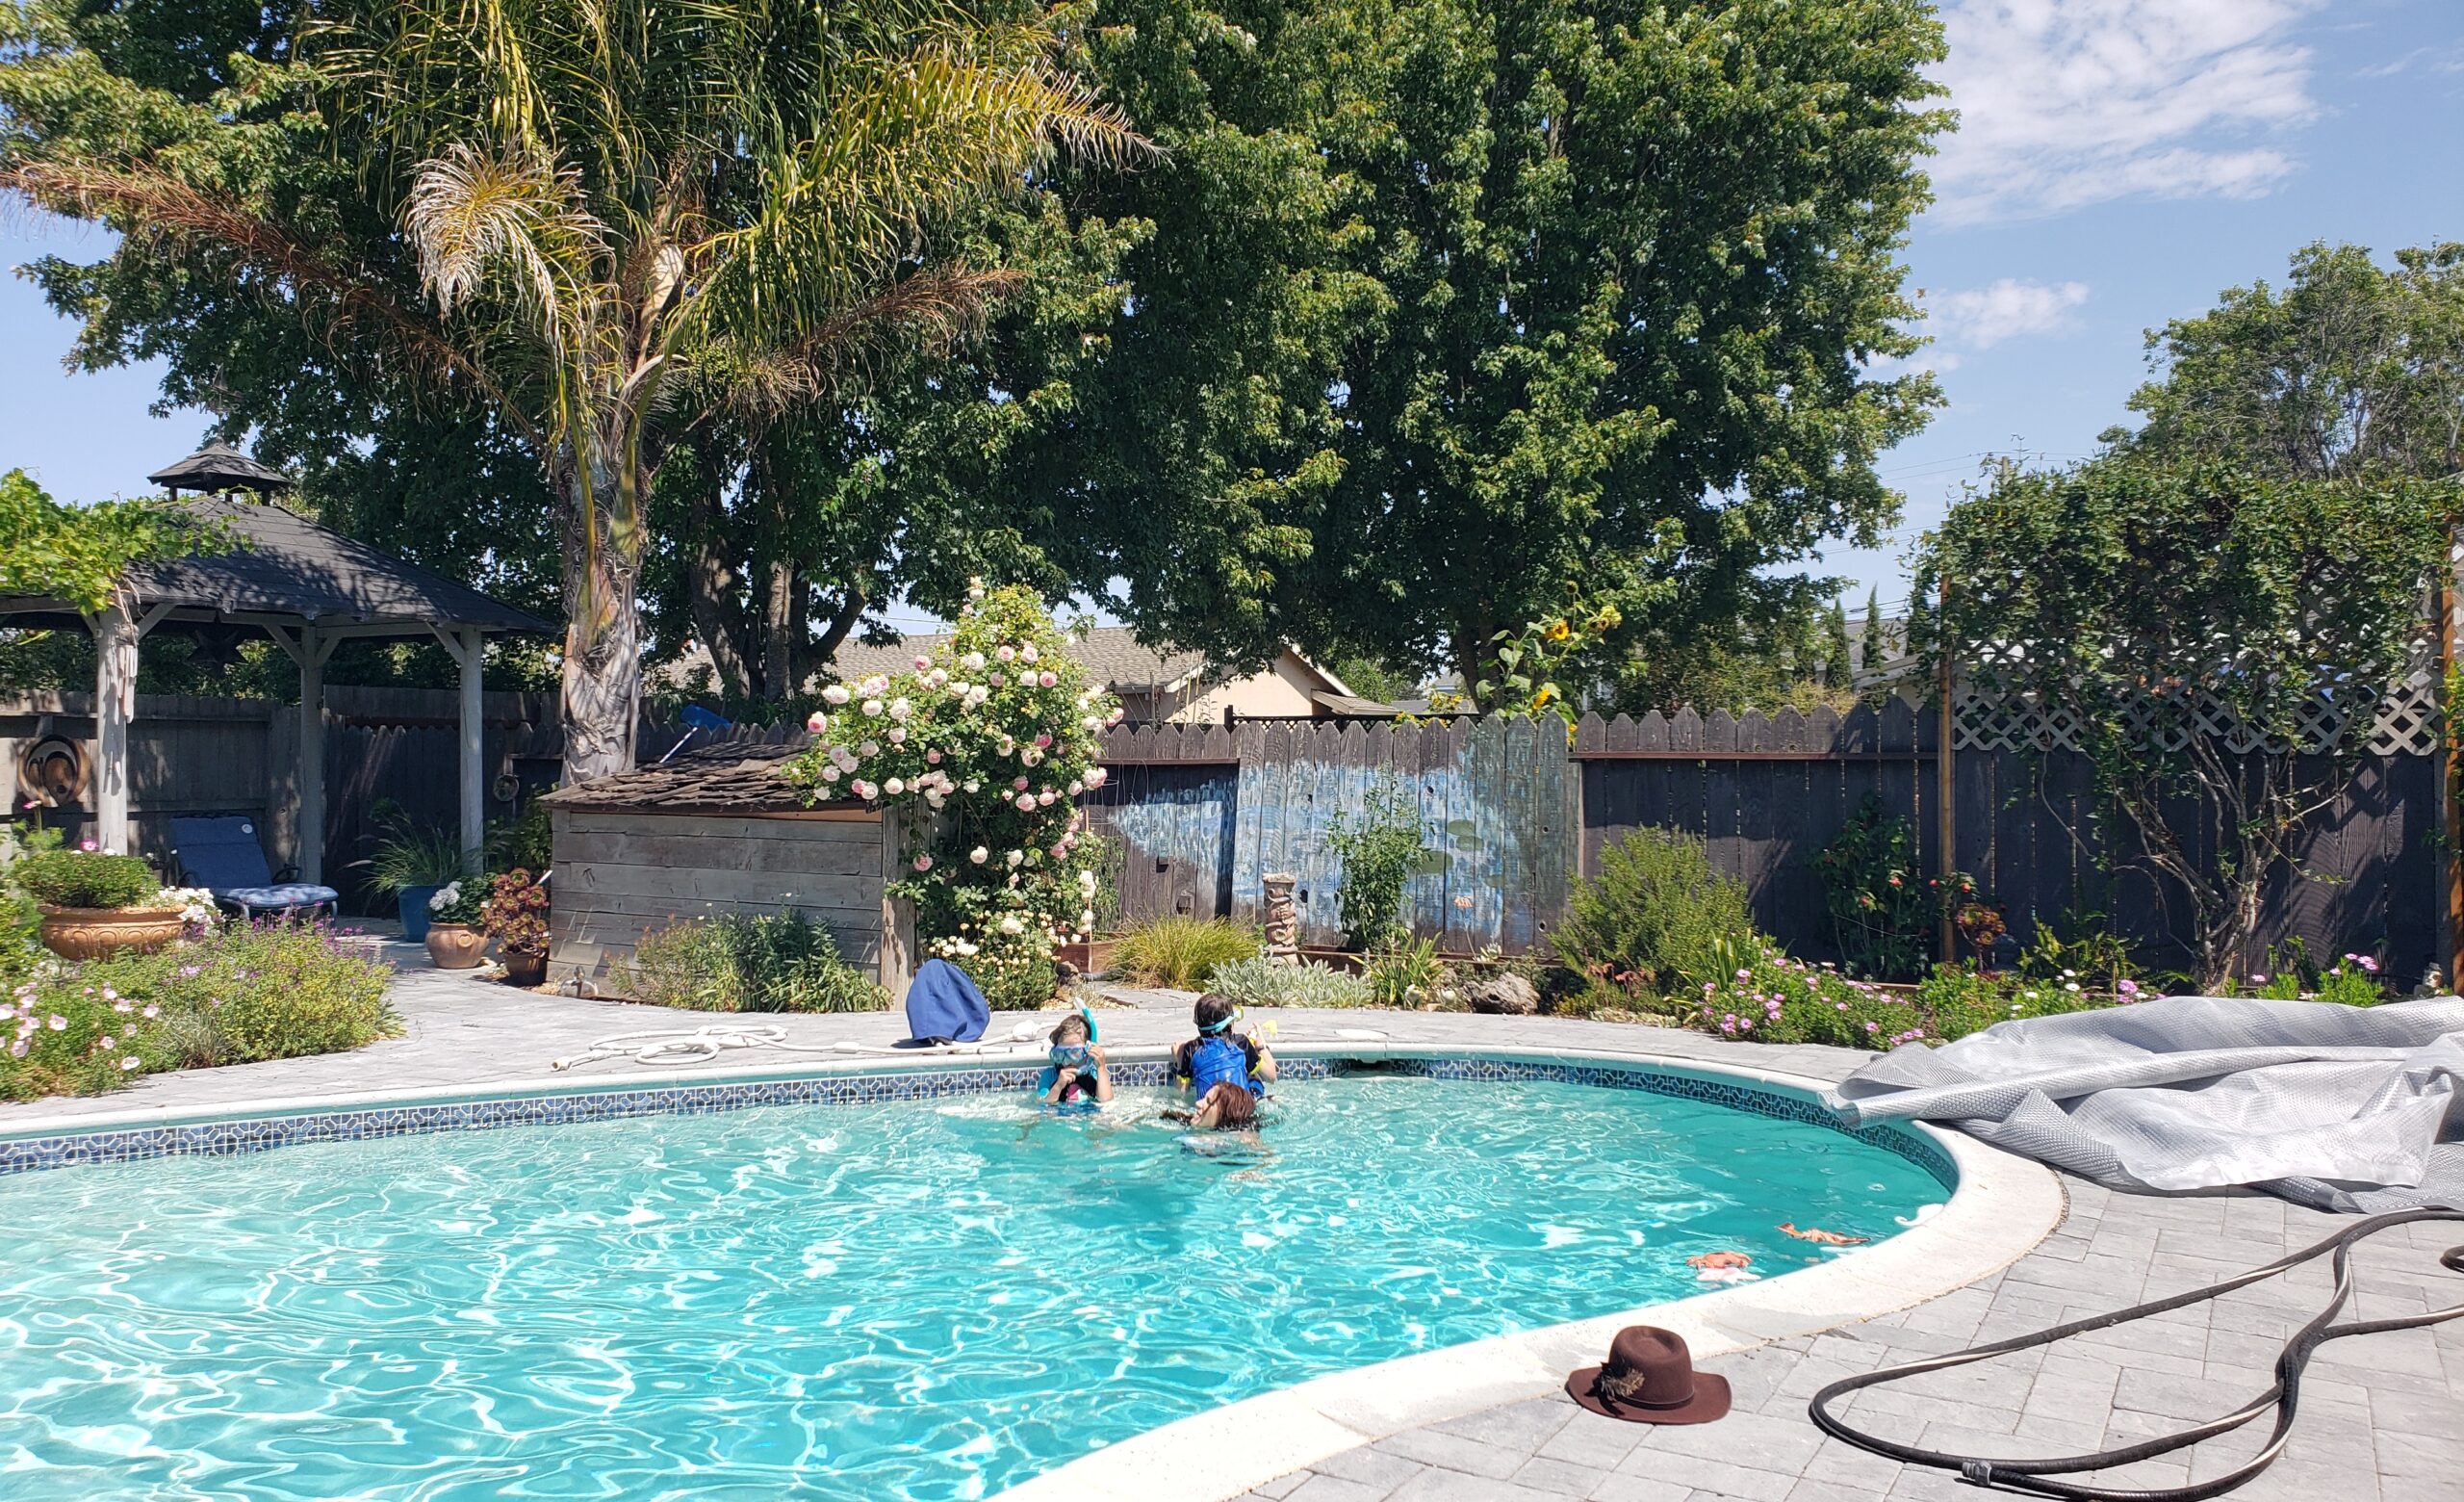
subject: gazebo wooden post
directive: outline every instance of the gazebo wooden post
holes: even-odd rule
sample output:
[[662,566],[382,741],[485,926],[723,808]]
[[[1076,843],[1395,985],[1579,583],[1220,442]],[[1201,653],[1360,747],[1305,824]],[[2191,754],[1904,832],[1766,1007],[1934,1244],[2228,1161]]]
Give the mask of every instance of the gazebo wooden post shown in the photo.
[[322,859],[325,826],[323,667],[339,639],[304,624],[299,633],[298,664],[300,696],[298,736],[300,769],[297,863],[302,883],[322,884]]
[[483,695],[484,632],[477,629],[446,630],[431,626],[432,633],[460,668],[458,725],[459,760],[459,831],[465,869],[474,875],[483,870],[485,851],[485,776],[483,759],[484,700]]
[[85,617],[95,644],[97,664],[94,713],[96,726],[93,784],[95,825],[92,837],[99,850],[119,855],[130,852],[129,821],[130,817],[129,730],[133,718],[140,644],[144,634],[168,614],[171,607],[158,604],[141,617],[132,615],[126,602],[116,599]]
[[461,842],[465,870],[476,875],[484,867],[485,826],[483,746],[483,687],[484,635],[477,629],[459,632],[464,645],[460,662],[459,748],[459,806]]
[[323,666],[341,638],[303,622],[295,635],[270,623],[264,627],[270,638],[294,660],[299,675],[297,855],[298,880],[321,885],[324,831],[323,718]]

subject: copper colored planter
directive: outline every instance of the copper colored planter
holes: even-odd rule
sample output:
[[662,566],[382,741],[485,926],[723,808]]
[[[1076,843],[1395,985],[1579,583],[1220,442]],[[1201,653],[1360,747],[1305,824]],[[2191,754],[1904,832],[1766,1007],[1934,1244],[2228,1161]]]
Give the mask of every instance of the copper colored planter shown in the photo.
[[185,926],[181,908],[131,908],[112,909],[69,908],[40,905],[39,937],[45,946],[67,960],[88,960],[117,952],[150,952],[178,940]]
[[487,943],[486,937],[476,929],[462,923],[431,922],[424,941],[434,967],[447,970],[472,969],[479,965]]

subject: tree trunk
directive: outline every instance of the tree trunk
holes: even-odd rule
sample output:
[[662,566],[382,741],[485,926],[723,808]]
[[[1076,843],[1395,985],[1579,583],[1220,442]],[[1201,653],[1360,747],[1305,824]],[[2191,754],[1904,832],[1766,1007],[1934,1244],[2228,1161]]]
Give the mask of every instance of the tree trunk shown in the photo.
[[[640,543],[639,529],[610,519],[607,512],[627,513],[625,502],[602,508],[593,528],[592,502],[582,495],[577,476],[559,476],[564,498],[564,593],[569,622],[562,668],[563,778],[566,787],[630,770],[634,764],[641,680],[639,627],[636,607]],[[636,484],[646,490],[646,477]]]
[[801,686],[796,669],[797,650],[803,625],[803,614],[796,607],[803,585],[792,561],[785,556],[783,537],[779,554],[767,563],[768,580],[763,611],[764,650],[763,693],[773,704],[791,700]]
[[736,592],[737,582],[728,546],[729,532],[723,503],[724,479],[712,457],[713,444],[706,441],[697,453],[697,485],[691,503],[692,560],[687,572],[687,609],[695,630],[708,652],[720,684],[730,697],[742,702],[758,696],[740,632],[742,612]]

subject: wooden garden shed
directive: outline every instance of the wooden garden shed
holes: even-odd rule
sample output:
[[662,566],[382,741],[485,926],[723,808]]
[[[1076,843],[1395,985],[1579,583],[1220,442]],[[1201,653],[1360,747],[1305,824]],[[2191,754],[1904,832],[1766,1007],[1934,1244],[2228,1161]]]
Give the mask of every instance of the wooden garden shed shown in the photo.
[[613,972],[643,935],[680,919],[721,915],[800,913],[830,929],[844,958],[874,970],[894,997],[903,995],[914,966],[912,911],[886,892],[897,872],[900,842],[894,815],[848,801],[808,806],[783,771],[802,743],[731,743],[677,754],[658,764],[546,793],[553,830],[550,981],[560,985],[578,979],[600,993],[622,994]]

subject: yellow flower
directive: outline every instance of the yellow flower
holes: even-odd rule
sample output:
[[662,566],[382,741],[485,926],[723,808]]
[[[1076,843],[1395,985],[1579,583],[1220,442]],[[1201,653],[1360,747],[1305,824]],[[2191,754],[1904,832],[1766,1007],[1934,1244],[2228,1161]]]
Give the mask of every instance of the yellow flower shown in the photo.
[[1568,638],[1571,634],[1571,630],[1566,620],[1560,619],[1550,625],[1547,633],[1548,638],[1553,641],[1562,641]]
[[1546,706],[1553,697],[1553,691],[1550,686],[1543,686],[1534,696],[1533,705],[1534,709]]

